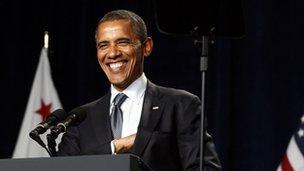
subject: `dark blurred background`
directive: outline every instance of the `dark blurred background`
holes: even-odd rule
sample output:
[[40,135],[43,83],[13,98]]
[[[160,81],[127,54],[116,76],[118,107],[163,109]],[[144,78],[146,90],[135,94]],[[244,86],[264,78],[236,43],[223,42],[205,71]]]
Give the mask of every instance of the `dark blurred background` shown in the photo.
[[[304,78],[303,59],[304,2],[299,0],[286,1],[280,0],[247,0],[242,2],[245,31],[243,39],[217,36],[214,45],[210,46],[209,66],[207,74],[206,107],[206,115],[208,119],[208,130],[213,136],[224,171],[268,171],[276,169],[285,151],[292,133],[297,129],[299,119],[303,112]],[[5,158],[11,157],[22,121],[43,42],[44,31],[49,31],[50,37],[50,51],[49,55],[54,83],[65,110],[69,111],[75,107],[91,101],[100,97],[109,89],[108,81],[97,63],[94,36],[96,24],[102,15],[113,9],[129,9],[141,15],[146,22],[150,36],[154,39],[154,50],[151,56],[146,61],[145,70],[146,76],[153,82],[161,85],[184,89],[201,97],[201,73],[199,68],[200,54],[191,36],[185,35],[170,36],[161,33],[157,28],[154,9],[151,0],[113,0],[109,1],[101,0],[46,0],[42,1],[0,0],[0,32],[1,90],[0,157]],[[187,14],[186,9],[179,12]],[[201,11],[197,10],[197,15],[201,15]]]

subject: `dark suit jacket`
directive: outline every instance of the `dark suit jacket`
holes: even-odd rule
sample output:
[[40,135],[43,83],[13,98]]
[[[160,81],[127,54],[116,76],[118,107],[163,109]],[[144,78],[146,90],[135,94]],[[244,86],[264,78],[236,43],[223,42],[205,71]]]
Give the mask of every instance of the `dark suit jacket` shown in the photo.
[[[200,134],[200,120],[201,108],[199,98],[185,91],[157,86],[149,81],[147,87],[145,94],[142,113],[132,153],[142,158],[149,166],[155,170],[168,170],[172,171],[185,170],[199,170]],[[110,143],[113,139],[110,123],[109,111],[110,103],[110,92],[99,99],[83,106],[87,113],[87,117],[79,126],[70,127],[63,137],[59,147],[58,155],[81,155],[104,154],[111,154]],[[211,137],[205,132],[204,139],[205,146],[204,167],[205,170],[220,170],[220,166]]]

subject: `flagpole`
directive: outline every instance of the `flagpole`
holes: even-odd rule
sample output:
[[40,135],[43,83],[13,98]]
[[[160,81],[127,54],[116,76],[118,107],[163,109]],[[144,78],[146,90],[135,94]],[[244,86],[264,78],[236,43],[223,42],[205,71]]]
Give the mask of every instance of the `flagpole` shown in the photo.
[[[47,136],[47,140],[48,148],[45,149],[48,151],[48,152],[50,156],[50,157],[57,156],[56,151],[56,145],[55,138],[51,137],[48,134]],[[49,35],[48,31],[45,31],[44,34],[44,48],[47,49],[48,49],[49,45]]]
[[[54,156],[53,155],[52,151],[48,148],[42,140],[40,136],[38,135],[40,134],[31,134],[30,132],[29,136],[34,140],[46,150],[50,157]],[[48,49],[49,43],[49,38],[48,31],[45,31],[44,34],[44,48],[47,49]]]
[[[56,148],[55,150],[56,143],[55,141],[51,139],[47,136],[47,143],[48,148],[46,148],[47,152],[49,153],[50,157],[56,156]],[[49,35],[48,31],[45,31],[44,34],[44,48],[47,49],[48,49],[49,45]]]
[[44,48],[48,49],[49,45],[49,36],[48,31],[45,31],[44,34]]

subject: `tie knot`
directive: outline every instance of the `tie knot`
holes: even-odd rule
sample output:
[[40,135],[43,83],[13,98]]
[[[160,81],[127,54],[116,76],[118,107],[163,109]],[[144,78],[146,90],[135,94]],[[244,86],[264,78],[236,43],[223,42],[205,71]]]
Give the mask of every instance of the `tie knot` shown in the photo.
[[127,96],[123,93],[118,93],[120,94],[117,94],[113,101],[114,105],[120,107],[122,103],[126,100]]

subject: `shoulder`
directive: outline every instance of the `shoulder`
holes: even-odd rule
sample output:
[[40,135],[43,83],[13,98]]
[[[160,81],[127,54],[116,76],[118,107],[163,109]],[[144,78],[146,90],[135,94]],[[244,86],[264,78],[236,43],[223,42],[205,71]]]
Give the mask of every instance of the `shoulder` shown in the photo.
[[107,103],[110,97],[110,94],[109,93],[95,100],[82,105],[81,107],[86,109],[89,108],[95,107],[97,105]]
[[168,87],[165,87],[154,84],[150,82],[149,82],[147,87],[147,91],[154,91],[154,92],[159,98],[164,99],[167,101],[175,102],[178,101],[187,102],[196,101],[200,102],[200,100],[198,96],[191,93],[185,90]]
[[107,112],[108,109],[110,104],[110,93],[107,93],[107,94],[98,99],[95,100],[82,105],[81,106],[87,113],[89,115],[97,115],[104,112]]
[[197,96],[187,91],[182,89],[178,89],[169,87],[157,86],[158,90],[159,88],[160,93],[163,93],[165,95],[175,97],[184,97],[182,98],[193,97],[191,98],[197,97]]
[[100,98],[95,100],[82,105],[81,107],[86,109],[89,108],[96,106],[96,105],[102,101],[103,97]]
[[84,109],[86,113],[86,118],[82,123],[80,126],[81,127],[89,127],[89,125],[93,123],[97,120],[102,120],[108,114],[109,110],[109,104],[108,95],[105,95],[100,98],[85,104],[80,106],[80,107]]

